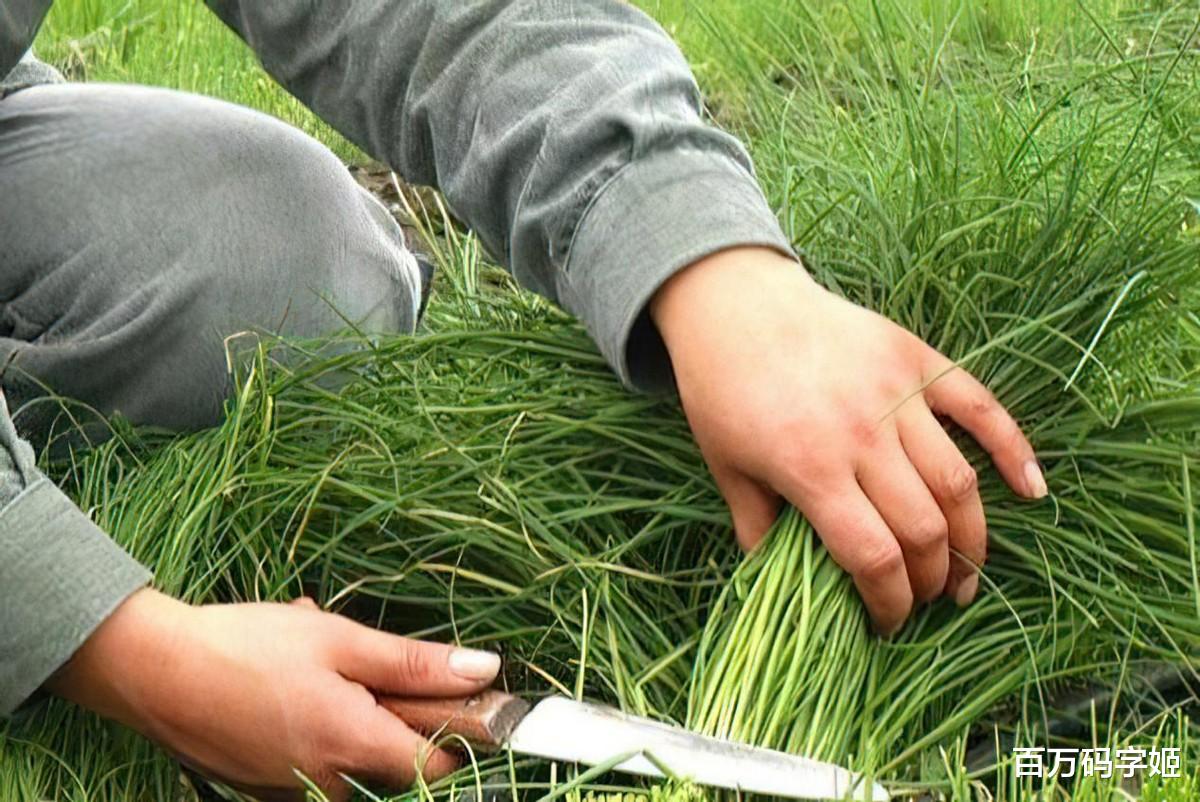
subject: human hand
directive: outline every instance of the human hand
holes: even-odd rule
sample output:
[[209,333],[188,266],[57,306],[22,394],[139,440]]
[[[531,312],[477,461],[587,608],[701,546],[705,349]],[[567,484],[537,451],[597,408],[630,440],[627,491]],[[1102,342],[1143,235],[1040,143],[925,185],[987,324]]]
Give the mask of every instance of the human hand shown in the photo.
[[[1046,485],[1032,448],[1016,423],[981,384],[907,330],[822,288],[794,261],[766,248],[737,248],[718,253],[679,271],[654,295],[650,310],[670,354],[682,404],[702,453],[729,507],[740,544],[748,550],[759,542],[776,517],[783,496],[809,519],[835,561],[851,574],[878,630],[887,635],[899,629],[914,605],[947,593],[961,605],[970,603],[978,588],[976,568],[986,559],[986,524],[974,471],[938,420],[941,415],[964,427],[990,453],[1003,478],[1019,494],[1033,499],[1046,494]],[[951,547],[969,559],[951,559]]]
[[336,800],[347,798],[349,789],[341,774],[400,788],[412,783],[419,765],[428,780],[454,770],[456,759],[431,745],[377,703],[373,692],[410,696],[466,696],[486,688],[496,676],[500,663],[498,655],[393,636],[319,610],[313,602],[191,606],[146,588],[132,595],[105,621],[49,683],[49,690],[141,731],[201,771],[264,799],[295,799],[303,796],[297,770]]

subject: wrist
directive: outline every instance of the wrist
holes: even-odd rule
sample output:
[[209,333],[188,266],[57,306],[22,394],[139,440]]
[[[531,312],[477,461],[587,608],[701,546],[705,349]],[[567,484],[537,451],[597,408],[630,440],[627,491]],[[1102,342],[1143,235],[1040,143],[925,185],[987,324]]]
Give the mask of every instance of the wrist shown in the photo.
[[755,246],[730,248],[705,257],[679,270],[659,288],[649,302],[649,313],[669,351],[678,347],[689,339],[688,329],[698,325],[710,328],[718,324],[734,304],[744,304],[750,290],[756,290],[779,281],[805,288],[820,288],[794,258],[769,248]]
[[182,621],[193,608],[150,588],[143,588],[130,595],[101,624],[45,685],[48,691],[109,718],[141,730],[149,692],[166,672],[176,651],[172,643],[185,628]]

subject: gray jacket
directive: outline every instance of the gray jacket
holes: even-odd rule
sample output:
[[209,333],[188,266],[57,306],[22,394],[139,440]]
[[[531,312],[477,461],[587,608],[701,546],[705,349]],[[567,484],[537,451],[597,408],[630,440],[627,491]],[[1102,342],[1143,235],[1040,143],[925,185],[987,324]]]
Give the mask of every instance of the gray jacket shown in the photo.
[[[621,0],[353,0],[320,4],[309,0],[208,0],[208,5],[254,49],[269,73],[343,135],[414,183],[437,186],[455,212],[523,285],[561,304],[581,319],[618,375],[629,385],[645,389],[670,387],[670,362],[644,308],[655,290],[678,269],[708,254],[736,245],[764,245],[788,252],[790,247],[756,183],[748,156],[737,140],[702,121],[698,88],[684,59],[667,35],[645,15]],[[125,597],[149,580],[149,575],[35,469],[33,455],[0,408],[0,713],[11,711],[43,683]],[[9,73],[29,47],[52,0],[5,0],[0,6],[0,77]]]

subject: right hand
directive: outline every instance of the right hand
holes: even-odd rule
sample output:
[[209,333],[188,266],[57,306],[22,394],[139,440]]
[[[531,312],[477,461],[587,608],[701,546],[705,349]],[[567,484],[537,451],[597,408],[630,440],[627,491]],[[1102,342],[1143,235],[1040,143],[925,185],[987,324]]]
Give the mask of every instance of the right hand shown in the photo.
[[895,633],[915,606],[945,594],[965,606],[974,598],[987,550],[986,521],[974,471],[942,424],[951,420],[962,426],[989,452],[1008,485],[1029,499],[1048,492],[1035,453],[1016,422],[983,385],[914,335],[881,316],[822,289],[794,260],[762,248],[734,248],[708,257],[678,272],[656,294],[649,309],[669,352],[683,408],[704,457],[731,511],[737,537],[744,548],[754,548],[772,525],[785,498],[808,518],[835,561],[851,574],[879,632]]
[[197,769],[252,794],[269,799],[302,799],[299,771],[335,800],[347,798],[350,789],[341,774],[398,788],[411,784],[419,768],[426,780],[446,775],[457,766],[452,755],[437,749],[377,703],[374,693],[408,696],[466,697],[491,685],[501,664],[497,655],[386,634],[319,609],[311,602],[189,606],[148,588],[134,593],[104,622],[48,684],[50,691],[141,731]]

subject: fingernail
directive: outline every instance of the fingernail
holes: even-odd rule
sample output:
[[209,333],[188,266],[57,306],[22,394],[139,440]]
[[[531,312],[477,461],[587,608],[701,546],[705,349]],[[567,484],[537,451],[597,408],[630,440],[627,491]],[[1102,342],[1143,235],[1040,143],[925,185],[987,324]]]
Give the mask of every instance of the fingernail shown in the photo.
[[955,593],[955,602],[960,607],[966,607],[972,602],[977,592],[979,582],[977,573],[972,572],[961,581]]
[[1042,471],[1036,461],[1032,460],[1026,463],[1024,472],[1028,495],[1032,498],[1039,499],[1043,497],[1047,494],[1048,490]]
[[448,659],[448,665],[452,673],[464,679],[489,681],[495,678],[500,668],[501,660],[499,655],[491,652],[460,648],[452,651]]

